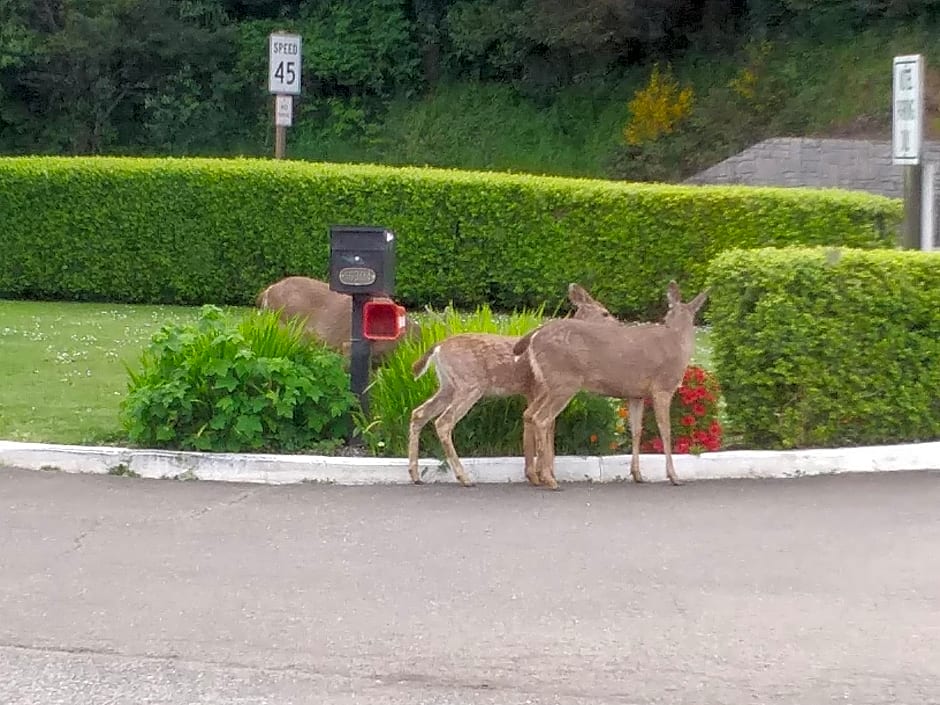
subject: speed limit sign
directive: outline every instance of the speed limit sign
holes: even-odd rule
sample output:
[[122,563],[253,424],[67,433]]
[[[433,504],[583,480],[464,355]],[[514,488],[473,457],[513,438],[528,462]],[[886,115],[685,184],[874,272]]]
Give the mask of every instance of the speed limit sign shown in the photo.
[[292,34],[272,33],[269,37],[269,92],[274,94],[289,95],[299,95],[301,86],[301,36]]

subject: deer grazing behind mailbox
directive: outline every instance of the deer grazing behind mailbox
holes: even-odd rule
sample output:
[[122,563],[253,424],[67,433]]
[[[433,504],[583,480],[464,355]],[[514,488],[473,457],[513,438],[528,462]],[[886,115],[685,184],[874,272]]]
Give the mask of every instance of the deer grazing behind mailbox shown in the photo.
[[[256,299],[256,306],[261,309],[276,311],[284,319],[297,316],[303,320],[304,330],[308,335],[321,341],[328,347],[349,357],[350,351],[352,296],[332,291],[326,282],[303,276],[290,276],[272,284],[259,293]],[[393,351],[401,339],[374,341],[372,345],[373,361],[379,361]],[[421,334],[418,324],[409,318],[406,324],[405,336],[415,336]]]

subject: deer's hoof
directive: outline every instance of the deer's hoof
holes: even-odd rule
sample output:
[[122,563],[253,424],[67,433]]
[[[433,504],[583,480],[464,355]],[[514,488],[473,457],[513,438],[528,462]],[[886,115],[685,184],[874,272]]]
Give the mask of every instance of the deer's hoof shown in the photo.
[[672,486],[681,486],[685,483],[684,482],[678,479],[670,479],[670,482]]
[[422,479],[418,478],[413,478],[413,484],[418,485],[424,485],[425,483]]
[[460,483],[463,487],[467,488],[471,488],[475,487],[475,483],[471,481],[467,480],[461,480]]

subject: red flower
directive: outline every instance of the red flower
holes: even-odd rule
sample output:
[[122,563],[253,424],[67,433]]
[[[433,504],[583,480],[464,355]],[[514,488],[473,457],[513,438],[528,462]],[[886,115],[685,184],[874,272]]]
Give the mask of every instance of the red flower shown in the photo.
[[662,453],[664,448],[661,438],[657,437],[652,440],[651,445],[654,452],[658,453]]
[[[722,430],[717,418],[717,404],[720,394],[720,387],[715,377],[700,367],[692,364],[686,368],[670,412],[670,420],[674,431],[673,446],[686,452],[699,452],[705,450],[718,450],[721,446]],[[662,452],[662,444],[657,438],[657,428],[653,414],[646,414],[643,419],[643,425],[640,449],[644,452]],[[645,407],[651,406],[651,399],[645,398],[644,403]],[[619,432],[626,433],[626,428]]]

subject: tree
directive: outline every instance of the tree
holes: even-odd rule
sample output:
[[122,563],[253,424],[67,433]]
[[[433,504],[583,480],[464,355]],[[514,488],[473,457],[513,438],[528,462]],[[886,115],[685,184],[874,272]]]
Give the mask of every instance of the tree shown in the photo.
[[[113,0],[109,2],[77,1],[64,5],[47,0],[32,20],[50,31],[36,34],[36,54],[26,61],[8,91],[18,97],[33,119],[29,125],[32,135],[31,151],[98,153],[117,145],[126,146],[141,142],[140,126],[146,122],[147,96],[159,95],[184,72],[205,83],[205,77],[216,70],[225,45],[214,33],[182,19],[179,13],[181,5],[170,0]],[[191,10],[193,2],[181,6]]]

